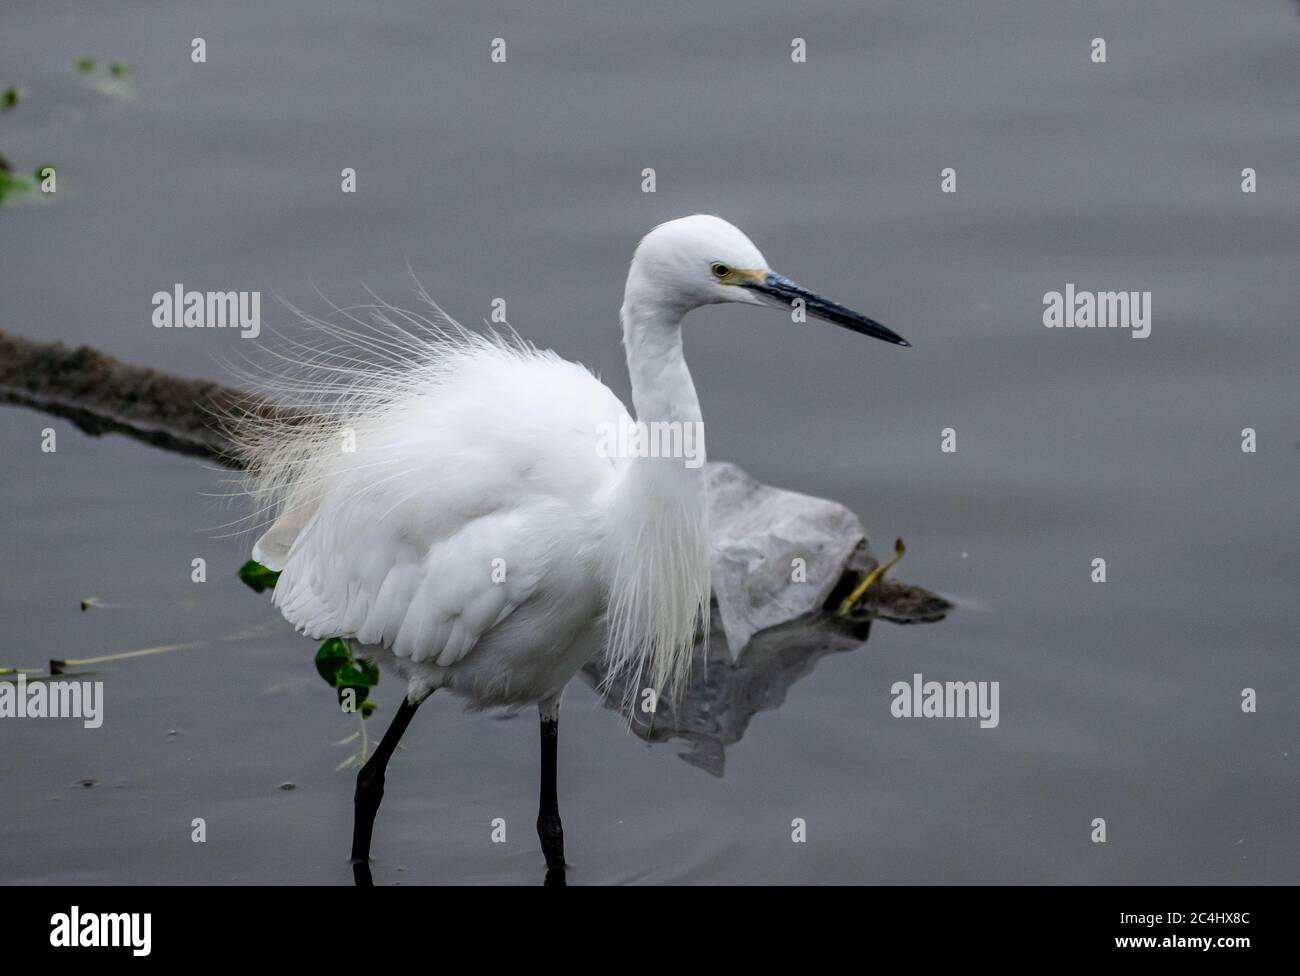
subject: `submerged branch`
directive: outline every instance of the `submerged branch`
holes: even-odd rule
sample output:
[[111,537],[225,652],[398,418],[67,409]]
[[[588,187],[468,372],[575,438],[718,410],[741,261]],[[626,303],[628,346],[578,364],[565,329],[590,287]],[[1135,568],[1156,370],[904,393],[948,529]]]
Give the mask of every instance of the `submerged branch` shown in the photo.
[[0,331],[0,402],[30,407],[69,420],[90,436],[117,432],[166,450],[209,459],[229,467],[237,467],[230,440],[213,419],[236,408],[287,420],[299,415],[253,395],[215,382],[190,379],[128,364],[88,346],[70,348],[60,343],[38,343]]

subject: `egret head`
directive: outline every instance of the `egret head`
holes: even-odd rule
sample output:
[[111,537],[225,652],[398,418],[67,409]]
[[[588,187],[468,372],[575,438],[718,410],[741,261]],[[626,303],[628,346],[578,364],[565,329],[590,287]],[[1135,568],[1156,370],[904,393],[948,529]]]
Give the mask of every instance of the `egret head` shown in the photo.
[[808,316],[828,321],[859,333],[906,347],[910,343],[879,323],[807,289],[771,270],[761,252],[743,232],[722,218],[709,215],[693,215],[663,223],[651,230],[638,245],[629,274],[628,295],[642,300],[672,306],[683,312],[702,305],[731,302],[778,307],[788,312],[801,307]]

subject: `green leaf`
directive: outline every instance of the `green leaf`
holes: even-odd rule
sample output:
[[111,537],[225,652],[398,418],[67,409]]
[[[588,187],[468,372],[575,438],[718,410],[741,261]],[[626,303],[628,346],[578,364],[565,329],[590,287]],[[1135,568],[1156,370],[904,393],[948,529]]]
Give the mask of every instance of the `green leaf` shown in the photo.
[[360,712],[363,719],[368,719],[376,711],[377,707],[374,702],[367,700],[363,700],[360,705]]
[[88,73],[94,70],[95,64],[94,59],[87,57],[82,57],[77,59],[74,63],[77,70],[82,73]]
[[0,169],[0,204],[4,201],[7,196],[15,196],[27,193],[31,189],[30,184],[24,179]]
[[350,685],[341,685],[337,687],[337,696],[340,706],[344,705],[344,697],[347,691],[352,691],[354,694],[353,703],[355,707],[364,711],[364,706],[368,696],[368,688],[364,686]]
[[280,573],[269,569],[257,562],[250,559],[240,567],[238,574],[240,579],[256,592],[260,593],[275,587]]
[[[340,704],[342,705],[344,692],[350,688],[355,694],[355,705],[361,711],[363,719],[369,715],[366,708],[369,688],[379,683],[379,669],[374,663],[366,659],[349,659],[338,668],[334,676],[334,683],[337,690]],[[371,702],[370,713],[375,708]]]
[[343,666],[351,664],[351,659],[345,642],[338,638],[331,638],[321,644],[315,656],[315,665],[320,676],[331,686],[335,686],[337,673]]
[[17,105],[20,99],[20,94],[18,88],[14,86],[8,86],[0,94],[0,110],[7,110],[11,109]]
[[334,683],[336,688],[351,688],[365,689],[377,685],[379,680],[378,668],[368,660],[348,660],[339,667],[334,676]]

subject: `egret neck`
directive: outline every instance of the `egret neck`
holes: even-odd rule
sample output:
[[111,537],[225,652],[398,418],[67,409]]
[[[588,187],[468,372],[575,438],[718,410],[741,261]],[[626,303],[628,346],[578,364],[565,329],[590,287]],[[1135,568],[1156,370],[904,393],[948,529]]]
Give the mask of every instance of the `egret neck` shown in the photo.
[[684,357],[681,324],[685,312],[671,306],[633,303],[629,297],[622,306],[621,317],[636,420],[644,424],[659,422],[690,424],[702,424],[702,415],[694,384]]
[[[689,674],[697,633],[703,626],[706,639],[710,593],[706,484],[703,464],[687,465],[686,458],[636,451],[611,501],[611,525],[621,527],[606,537],[610,584],[608,608],[608,656],[611,674],[627,674],[624,695],[642,697],[648,689],[677,698]],[[633,266],[621,314],[636,422],[644,444],[651,424],[691,425],[702,431],[702,415],[696,391],[683,354],[681,323],[688,306],[654,297]],[[697,441],[702,459],[703,439]]]

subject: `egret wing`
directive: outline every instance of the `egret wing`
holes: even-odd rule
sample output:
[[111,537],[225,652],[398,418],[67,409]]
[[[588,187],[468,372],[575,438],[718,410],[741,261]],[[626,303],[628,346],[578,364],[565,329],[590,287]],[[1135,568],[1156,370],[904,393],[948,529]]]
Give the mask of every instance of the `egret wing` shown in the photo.
[[312,638],[342,637],[388,647],[401,658],[450,666],[463,659],[485,634],[542,591],[564,594],[582,572],[592,576],[603,501],[627,463],[598,451],[598,426],[627,420],[623,404],[587,370],[549,354],[529,356],[483,356],[470,360],[423,395],[404,398],[381,411],[356,417],[347,429],[353,450],[339,450],[320,437],[321,450],[305,465],[301,488],[288,494],[280,516],[254,547],[254,558],[281,573],[274,595],[276,605],[296,628]]
[[275,591],[275,601],[287,619],[310,638],[345,637],[390,648],[399,657],[451,666],[468,654],[482,636],[535,593],[545,574],[545,552],[540,550],[538,533],[528,531],[531,516],[546,517],[546,504],[516,508],[497,506],[486,512],[443,519],[438,527],[414,532],[404,520],[384,511],[384,501],[363,496],[326,505],[296,536]]

